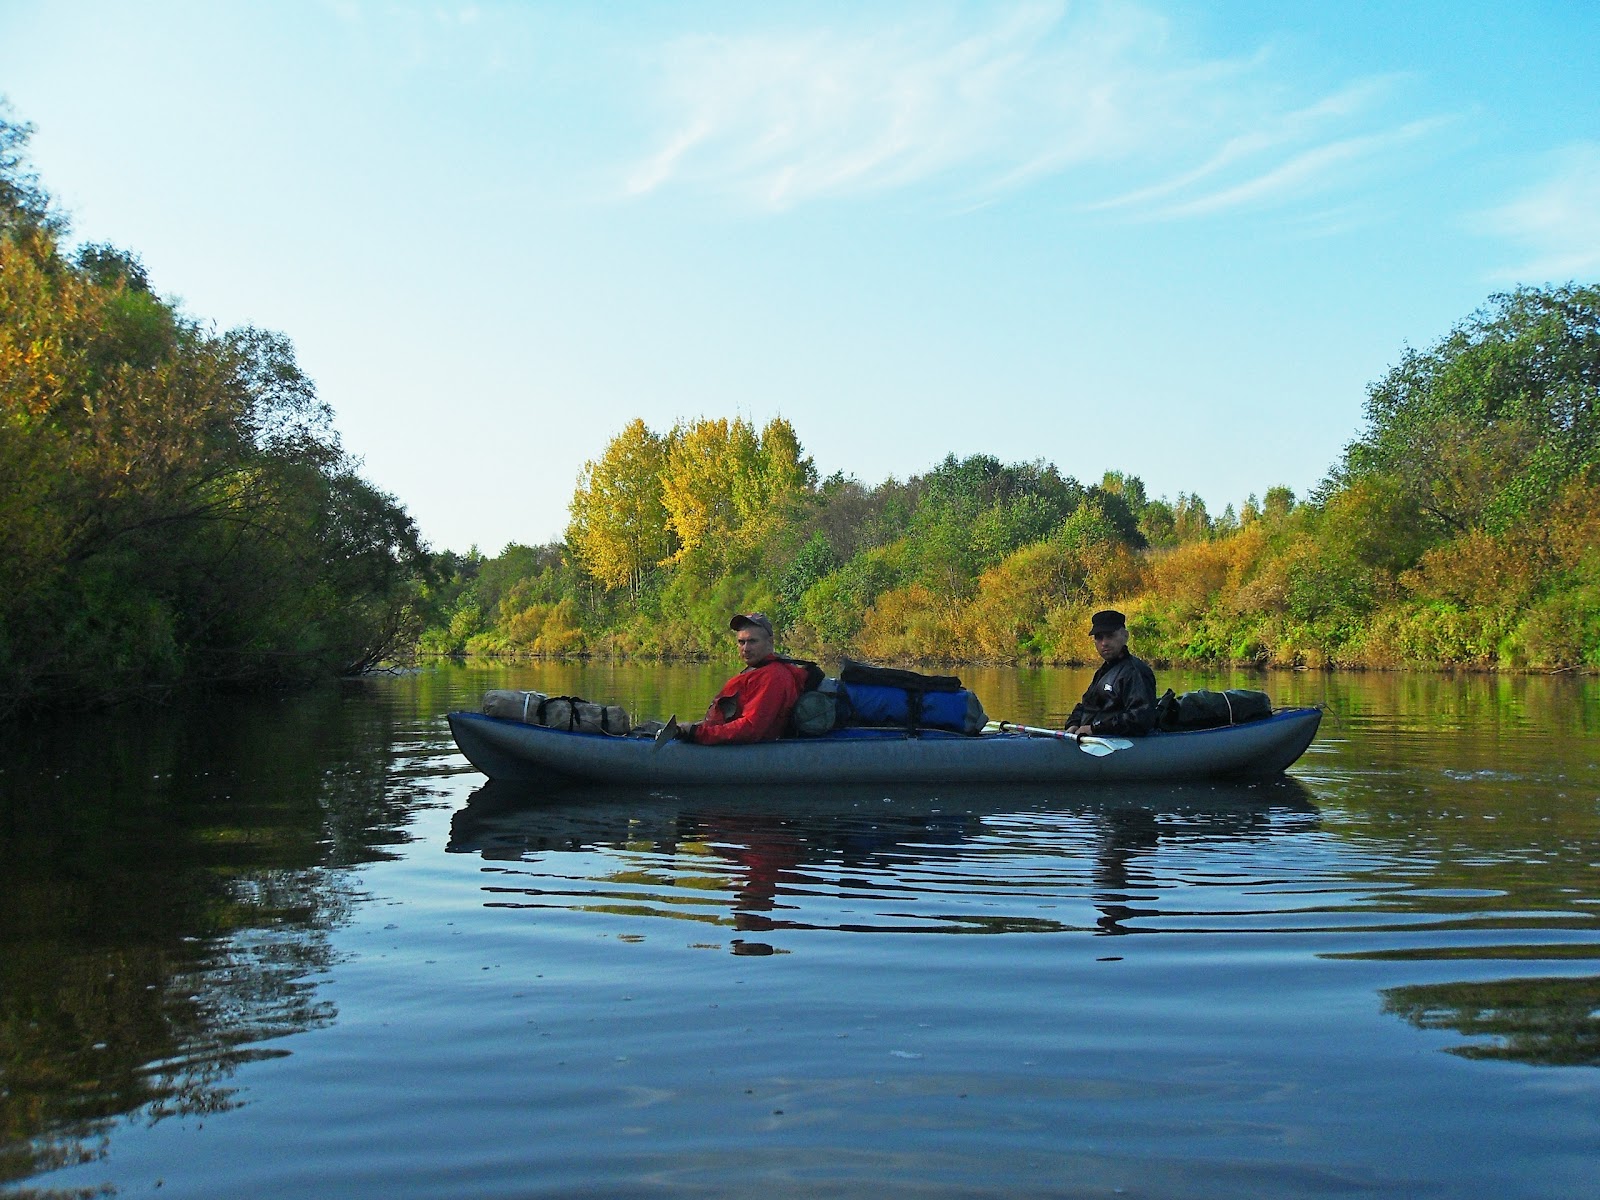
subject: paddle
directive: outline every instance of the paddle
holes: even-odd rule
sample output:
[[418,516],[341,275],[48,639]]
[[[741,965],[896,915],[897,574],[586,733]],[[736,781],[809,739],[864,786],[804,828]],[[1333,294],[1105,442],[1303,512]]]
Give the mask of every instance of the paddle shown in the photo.
[[665,724],[656,733],[654,739],[654,747],[659,748],[666,743],[673,740],[677,735],[679,728],[675,715],[670,716]]
[[1097,757],[1103,757],[1119,750],[1132,749],[1134,742],[1120,738],[1106,738],[1093,735],[1073,734],[1060,730],[1028,726],[1006,721],[991,721],[985,727],[986,731],[992,729],[998,732],[1016,731],[1032,736],[1047,737],[1075,742],[1080,750]]

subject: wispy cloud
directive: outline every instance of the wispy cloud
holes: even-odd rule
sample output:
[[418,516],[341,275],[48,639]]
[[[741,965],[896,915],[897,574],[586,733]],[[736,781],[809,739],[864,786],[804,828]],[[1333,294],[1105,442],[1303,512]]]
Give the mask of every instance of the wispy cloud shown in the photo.
[[631,176],[628,189],[640,194],[672,182],[739,192],[760,203],[779,208],[820,196],[903,186],[991,155],[995,139],[1012,140],[1017,117],[1027,121],[1025,95],[1008,76],[1038,74],[1041,46],[1059,18],[1054,9],[1020,9],[995,26],[963,33],[944,27],[897,27],[848,35],[820,31],[782,36],[696,37],[677,40],[663,50],[664,90],[662,105],[673,121],[659,148]]
[[1163,217],[1195,216],[1252,205],[1259,206],[1321,191],[1333,182],[1385,157],[1388,151],[1423,138],[1449,122],[1445,118],[1433,118],[1407,122],[1396,129],[1338,139],[1304,148],[1291,147],[1269,156],[1270,162],[1258,173],[1218,189],[1153,211],[1151,215]]
[[1498,273],[1500,278],[1527,282],[1562,281],[1600,273],[1600,143],[1582,142],[1568,147],[1552,158],[1546,175],[1506,204],[1479,215],[1473,224],[1479,231],[1518,244],[1527,257]]
[[675,186],[731,194],[759,207],[783,209],[814,200],[937,183],[948,198],[969,206],[1048,179],[1065,186],[1074,204],[1155,219],[1194,217],[1327,192],[1436,128],[1438,120],[1395,115],[1394,78],[1349,80],[1318,96],[1275,76],[1273,55],[1264,47],[1237,59],[1190,55],[1166,17],[1128,5],[1023,4],[973,25],[948,16],[869,29],[678,39],[661,49],[658,108],[667,120],[655,147],[628,172],[627,191],[638,196]]

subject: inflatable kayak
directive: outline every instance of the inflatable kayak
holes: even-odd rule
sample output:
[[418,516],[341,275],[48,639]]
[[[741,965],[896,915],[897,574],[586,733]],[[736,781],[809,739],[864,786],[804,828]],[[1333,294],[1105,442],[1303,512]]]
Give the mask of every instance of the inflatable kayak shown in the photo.
[[472,765],[491,779],[524,782],[587,782],[655,786],[734,785],[761,782],[781,785],[930,783],[935,784],[1008,784],[1264,778],[1282,773],[1302,755],[1317,734],[1321,709],[1289,709],[1250,723],[1194,731],[1162,733],[1126,740],[1127,748],[1097,755],[1085,752],[1072,741],[1017,732],[995,732],[972,736],[927,729],[914,736],[898,729],[847,728],[822,736],[736,746],[702,746],[684,742],[566,731],[466,711],[451,712],[447,718],[456,743]]

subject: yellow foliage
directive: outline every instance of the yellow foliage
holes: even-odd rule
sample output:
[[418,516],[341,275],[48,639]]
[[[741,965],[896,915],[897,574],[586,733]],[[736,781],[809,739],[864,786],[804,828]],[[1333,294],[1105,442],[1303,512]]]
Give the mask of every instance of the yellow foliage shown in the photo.
[[1415,569],[1401,573],[1401,585],[1422,599],[1500,610],[1520,606],[1533,595],[1546,568],[1546,550],[1539,539],[1520,533],[1509,533],[1497,536],[1475,529],[1426,552]]
[[545,604],[534,604],[514,612],[502,621],[500,631],[505,641],[519,649],[531,650],[541,631],[551,605]]
[[1099,590],[1090,579],[1102,575],[1101,586],[1110,578],[1126,576],[1133,556],[1122,546],[1092,546],[1082,549],[1056,541],[1043,541],[1014,552],[978,577],[978,585],[961,618],[966,642],[981,659],[1012,659],[1026,651],[1026,643],[1032,642],[1045,622],[1045,614],[1065,603],[1092,597]]
[[881,661],[914,660],[950,657],[952,646],[958,645],[957,615],[952,604],[919,583],[882,593],[866,613],[856,642],[866,657]]
[[[107,531],[172,520],[173,514],[218,513],[234,506],[221,500],[240,459],[229,432],[252,427],[252,397],[245,358],[229,338],[185,339],[176,314],[159,300],[122,282],[98,282],[61,264],[46,233],[0,238],[0,590],[9,595],[35,585]],[[272,499],[252,487],[242,508],[248,518]]]
[[1555,567],[1571,571],[1587,558],[1592,560],[1600,550],[1600,486],[1579,480],[1569,484],[1553,507],[1543,527]]
[[1088,596],[1094,602],[1108,604],[1122,597],[1132,596],[1142,589],[1146,571],[1144,560],[1130,548],[1120,543],[1096,547],[1088,560],[1085,580]]
[[1497,646],[1504,631],[1485,610],[1423,605],[1388,609],[1377,614],[1360,640],[1359,657],[1363,665],[1371,667],[1396,668],[1408,663],[1447,666],[1483,666],[1495,663]]
[[1596,601],[1600,599],[1592,589],[1561,590],[1546,597],[1527,613],[1519,628],[1514,656],[1528,666],[1546,669],[1568,668],[1581,664],[1594,668],[1600,667],[1600,606]]
[[578,609],[575,599],[566,597],[552,607],[534,644],[535,652],[543,654],[560,654],[580,651],[585,648],[585,639],[578,622]]
[[577,604],[573,598],[565,597],[558,602],[533,604],[504,615],[498,634],[508,650],[536,654],[559,654],[579,651],[585,648],[585,640],[578,623]]
[[788,502],[811,486],[813,470],[810,459],[801,457],[800,445],[791,425],[781,418],[770,421],[759,437],[748,421],[705,418],[674,429],[668,437],[661,487],[667,520],[680,545],[670,560],[680,562],[697,556],[715,565],[725,562],[733,548],[758,542],[782,515]]
[[[1053,662],[1085,663],[1094,658],[1093,644],[1088,635],[1093,612],[1102,605],[1092,602],[1059,605],[1050,609],[1044,616],[1040,640],[1045,650],[1044,657]],[[1126,606],[1122,609],[1132,622],[1133,615]]]
[[667,457],[666,443],[637,418],[612,439],[601,458],[585,464],[570,506],[571,520],[567,536],[587,571],[611,590],[627,585],[636,595],[646,572],[671,553],[672,548],[663,496],[662,476]]
[[1240,584],[1231,597],[1231,609],[1237,616],[1282,614],[1289,599],[1292,567],[1300,558],[1312,549],[1309,538],[1301,538],[1285,552],[1262,558],[1253,574]]
[[673,558],[680,561],[710,542],[727,538],[738,525],[738,512],[735,502],[735,480],[741,472],[736,451],[753,439],[748,423],[741,419],[731,423],[724,419],[697,421],[687,427],[676,427],[669,436],[667,458],[662,478],[662,497],[669,522],[680,544]]
[[800,441],[789,421],[776,417],[763,428],[760,439],[760,488],[752,511],[746,515],[747,522],[752,519],[769,519],[781,512],[781,506],[789,499],[809,490],[815,483],[815,470],[810,458],[803,455]]
[[1080,552],[1057,541],[1045,541],[1020,549],[980,576],[974,595],[964,611],[962,624],[968,641],[976,653],[985,659],[1014,659],[1043,622],[1048,611],[1066,601],[1080,597],[1088,590],[1086,565]]
[[1083,607],[1088,611],[1137,594],[1145,570],[1140,556],[1122,544],[1099,542],[1081,546],[1052,538],[1020,549],[980,575],[972,598],[960,614],[961,649],[985,659],[1012,659],[1035,652],[1048,625],[1048,614],[1063,608]]
[[1226,537],[1215,540],[1188,542],[1153,557],[1147,567],[1145,575],[1147,589],[1160,599],[1165,608],[1178,618],[1192,618],[1206,611],[1221,601],[1235,608],[1239,592],[1262,559],[1268,537],[1259,522]]

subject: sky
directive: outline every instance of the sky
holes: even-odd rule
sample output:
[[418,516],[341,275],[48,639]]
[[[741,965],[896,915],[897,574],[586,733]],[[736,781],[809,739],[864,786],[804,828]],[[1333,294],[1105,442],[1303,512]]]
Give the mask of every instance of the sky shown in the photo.
[[1077,3],[475,3],[0,0],[0,94],[35,131],[31,161],[81,239],[134,251],[158,291],[218,330],[248,325],[286,333],[366,478],[402,501],[436,550],[559,540],[579,471],[635,416],[658,432],[701,417],[787,418],[823,477],[840,471],[869,485],[929,470],[949,453],[1051,463],[1086,484],[1112,469],[1139,476],[1152,496],[1201,495],[1214,513],[1281,484],[1305,497],[1361,431],[1367,387],[1508,288],[1600,279],[1600,4],[1528,1]]

